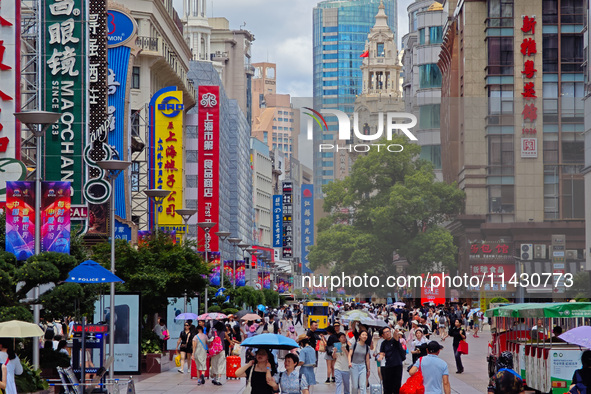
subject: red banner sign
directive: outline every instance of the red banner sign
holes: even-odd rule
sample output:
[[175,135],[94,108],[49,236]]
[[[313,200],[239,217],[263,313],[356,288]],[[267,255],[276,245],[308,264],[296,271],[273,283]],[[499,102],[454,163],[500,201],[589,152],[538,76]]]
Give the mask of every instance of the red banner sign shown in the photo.
[[219,251],[218,237],[214,235],[219,221],[219,138],[220,98],[218,86],[198,86],[198,132],[199,136],[198,155],[198,172],[199,176],[198,193],[198,222],[213,222],[217,224],[207,234],[199,227],[198,240],[199,250]]
[[493,274],[493,282],[500,282],[502,281],[506,283],[510,280],[516,272],[515,265],[513,264],[493,264],[485,263],[479,264],[471,265],[470,270],[471,270],[470,275],[479,277],[486,276],[485,282],[490,284],[490,275]]
[[[445,304],[445,285],[443,279],[443,274],[439,273],[430,274],[429,283],[426,283],[427,279],[423,274],[423,278],[425,281],[421,290],[421,304],[429,303],[433,303],[436,305]],[[437,277],[441,280],[436,280],[432,282],[432,277]],[[433,284],[437,284],[440,286],[433,286]]]

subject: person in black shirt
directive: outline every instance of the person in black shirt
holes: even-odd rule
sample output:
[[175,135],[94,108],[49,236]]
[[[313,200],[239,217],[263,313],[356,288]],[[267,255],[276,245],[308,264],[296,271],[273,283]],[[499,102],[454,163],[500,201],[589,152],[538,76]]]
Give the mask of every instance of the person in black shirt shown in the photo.
[[[309,339],[310,345],[313,349],[316,349],[316,345],[319,339],[320,340],[324,340],[321,336],[317,331],[318,327],[318,322],[313,320],[310,324],[310,328],[307,332],[306,335]],[[316,351],[316,360],[318,360],[318,351]],[[316,367],[318,363],[319,362],[316,362]]]
[[380,353],[378,356],[378,361],[380,361],[381,365],[386,365],[380,367],[383,380],[383,394],[398,394],[400,390],[403,370],[403,362],[406,358],[406,352],[403,348],[400,342],[401,333],[397,330],[392,334],[390,327],[385,327],[382,331],[383,341],[380,348]]
[[329,335],[327,342],[326,348],[325,359],[327,363],[327,378],[325,382],[327,384],[331,382],[331,376],[333,384],[336,382],[334,373],[334,369],[335,359],[332,357],[333,353],[334,344],[339,342],[334,326],[329,326],[326,330]]
[[453,338],[453,348],[456,364],[457,369],[456,373],[463,373],[464,369],[461,359],[461,354],[457,351],[460,341],[466,339],[466,331],[462,328],[462,324],[460,319],[455,319],[454,326],[449,329],[449,336]]
[[574,392],[576,393],[578,391],[572,391],[573,388],[576,388],[580,393],[584,392],[588,392],[591,387],[591,350],[587,350],[582,353],[581,359],[582,363],[582,368],[575,371],[572,380],[571,391],[568,393]]

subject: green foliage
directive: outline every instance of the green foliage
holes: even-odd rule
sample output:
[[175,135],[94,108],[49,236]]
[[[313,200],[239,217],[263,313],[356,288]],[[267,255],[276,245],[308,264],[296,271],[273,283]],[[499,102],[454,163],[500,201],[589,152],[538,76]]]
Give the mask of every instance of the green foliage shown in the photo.
[[260,304],[265,304],[265,297],[263,291],[257,291],[253,288],[249,286],[245,286],[236,289],[234,295],[234,301],[235,305],[241,308],[242,305],[245,304],[249,307],[254,308]]
[[492,304],[502,303],[506,303],[507,304],[511,302],[507,299],[503,297],[495,297],[489,301],[489,305]]
[[[198,293],[203,292],[206,283],[203,275],[209,274],[209,269],[190,244],[173,244],[169,235],[160,232],[148,239],[146,243],[135,249],[129,243],[118,239],[115,246],[116,262],[116,275],[123,279],[126,283],[117,285],[117,291],[142,292],[142,311],[149,315],[166,310],[167,302],[167,297],[179,297],[186,293],[188,297],[194,297]],[[110,267],[110,244],[106,242],[93,246],[93,259],[105,267]]]
[[15,305],[9,306],[0,307],[0,321],[20,320],[27,322],[33,322],[33,316],[30,310],[23,305]]
[[579,297],[580,298],[588,298],[591,294],[591,289],[590,276],[589,272],[583,272],[585,271],[574,274],[573,279],[573,285],[566,290],[566,297],[571,298]]
[[222,313],[227,314],[225,315],[235,314],[240,311],[238,310],[240,309],[232,308],[227,308],[222,310]]
[[454,185],[436,181],[431,163],[417,159],[421,146],[409,144],[405,137],[396,137],[390,142],[404,145],[404,152],[392,153],[386,150],[372,151],[366,156],[358,157],[348,178],[325,185],[324,210],[331,214],[319,221],[317,242],[309,254],[310,265],[313,270],[323,267],[331,268],[332,274],[347,275],[364,274],[384,277],[393,273],[392,256],[397,253],[409,262],[409,273],[419,273],[438,268],[447,271],[455,269],[457,249],[450,233],[441,227],[444,222],[461,212],[465,194]]
[[263,304],[271,308],[276,308],[278,304],[279,300],[279,293],[273,290],[269,289],[263,289],[262,291],[264,295],[264,302]]
[[144,328],[142,331],[141,351],[143,355],[150,353],[162,353],[162,348],[160,347],[160,343],[158,335],[148,328]]
[[41,377],[41,370],[34,370],[32,365],[28,360],[22,359],[21,363],[23,367],[23,373],[20,375],[15,375],[15,381],[17,392],[22,393],[28,393],[35,392],[41,390],[47,390],[49,386],[46,380]]
[[215,305],[208,307],[208,312],[221,312],[222,308],[218,305]]

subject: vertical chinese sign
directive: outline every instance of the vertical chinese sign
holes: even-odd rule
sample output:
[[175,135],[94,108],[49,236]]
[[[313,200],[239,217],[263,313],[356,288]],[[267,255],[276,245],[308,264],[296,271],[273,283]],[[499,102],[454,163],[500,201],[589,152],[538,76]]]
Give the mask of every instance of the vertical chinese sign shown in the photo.
[[70,182],[43,182],[42,187],[41,212],[42,226],[41,224],[42,251],[47,251],[65,253],[70,253],[70,209],[71,205],[70,194]]
[[537,53],[537,48],[535,38],[535,27],[536,23],[535,16],[531,17],[526,15],[522,17],[522,24],[523,40],[520,47],[520,51],[523,56],[523,69],[521,72],[524,81],[522,94],[524,106],[522,112],[522,129],[521,148],[521,158],[537,158],[537,154],[538,150],[536,134],[537,134],[536,123],[537,118],[536,93],[534,80],[537,70],[535,67],[535,56]]
[[20,112],[20,1],[10,0],[0,0],[0,170],[0,207],[3,207],[6,200],[6,191],[5,182],[24,179],[26,172],[25,166],[15,159],[20,159],[20,129],[12,113]]
[[303,184],[301,188],[302,193],[301,202],[302,207],[301,218],[301,229],[302,233],[301,238],[301,254],[302,272],[303,274],[312,273],[309,267],[308,255],[310,246],[312,246],[314,242],[314,209],[313,184]]
[[[129,75],[134,62],[129,60],[136,53],[130,46],[135,46],[137,27],[135,19],[122,10],[110,8],[107,13],[107,17],[109,29],[108,34],[108,138],[109,144],[114,150],[114,154],[122,160],[130,161],[130,154],[131,135],[127,132],[129,128],[130,110],[128,101],[131,85]],[[115,181],[114,191],[115,195],[116,214],[125,220],[129,216],[126,207],[126,187],[129,183],[124,176],[119,176]],[[111,3],[110,7],[117,7]]]
[[[175,230],[178,235],[187,231],[181,216],[176,214],[176,209],[183,208],[183,179],[182,175],[183,157],[183,92],[174,87],[160,89],[150,100],[150,176],[149,180],[150,188],[172,191],[159,207],[158,218],[159,230],[171,232]],[[150,203],[150,228],[153,228],[153,203]]]
[[[198,221],[219,223],[219,141],[220,98],[218,86],[202,86],[198,87],[198,138],[199,142],[198,149]],[[207,234],[199,227],[198,244],[199,250],[219,250],[218,237],[214,235],[217,224]]]
[[34,209],[35,199],[35,186],[34,182],[19,181],[8,181],[6,184],[7,188],[6,209],[6,251],[15,255],[17,260],[22,261],[35,254],[35,213]]
[[41,26],[43,39],[42,72],[44,91],[44,110],[62,113],[61,119],[49,128],[44,139],[44,179],[54,181],[70,181],[72,188],[72,203],[78,205],[84,203],[83,192],[85,171],[83,157],[85,142],[87,117],[86,112],[87,78],[86,71],[86,44],[85,1],[79,0],[60,1],[56,0],[49,0],[44,3],[44,13]]
[[282,195],[273,195],[273,247],[281,248],[283,245],[283,214]]
[[293,216],[293,183],[285,181],[283,183],[283,241],[282,258],[293,258],[293,224],[292,220]]
[[107,173],[95,164],[100,160],[122,159],[113,155],[110,148],[111,143],[108,139],[107,90],[107,35],[106,4],[105,0],[89,0],[88,4],[89,10],[87,27],[88,35],[88,54],[87,58],[88,82],[88,139],[84,151],[84,160],[88,169],[87,179],[84,185],[84,198],[88,204],[89,218],[87,234],[108,234],[107,220],[109,209],[109,200],[112,192],[110,183],[106,179]]

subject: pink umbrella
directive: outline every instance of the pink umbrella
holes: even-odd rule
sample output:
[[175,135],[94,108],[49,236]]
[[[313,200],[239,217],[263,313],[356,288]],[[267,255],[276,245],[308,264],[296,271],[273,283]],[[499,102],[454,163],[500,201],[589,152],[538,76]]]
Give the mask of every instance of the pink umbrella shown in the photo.
[[198,315],[198,320],[220,320],[227,319],[227,317],[225,314],[221,313],[211,312],[213,313],[206,313],[199,316]]

